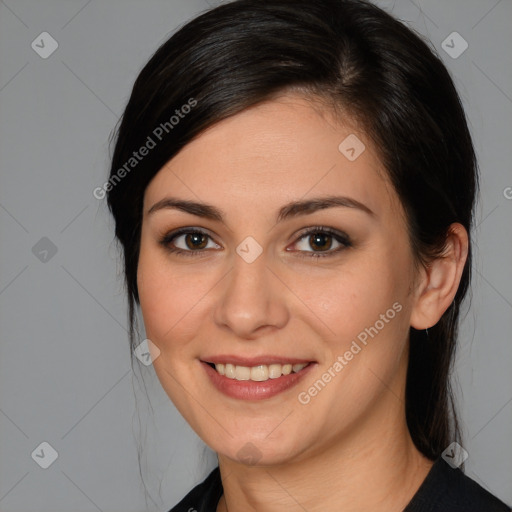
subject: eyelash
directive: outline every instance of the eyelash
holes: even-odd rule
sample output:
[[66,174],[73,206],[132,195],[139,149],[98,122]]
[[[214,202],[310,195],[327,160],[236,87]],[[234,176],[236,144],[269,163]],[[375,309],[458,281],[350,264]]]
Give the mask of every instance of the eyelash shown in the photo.
[[[337,242],[342,246],[332,250],[320,252],[316,251],[292,251],[299,253],[299,257],[308,258],[319,258],[332,257],[347,248],[352,247],[352,243],[348,235],[328,227],[320,226],[314,226],[302,232],[294,243],[296,243],[309,236],[315,234],[324,234],[329,235]],[[165,234],[159,242],[165,249],[171,253],[187,257],[194,257],[201,256],[205,251],[205,249],[195,250],[185,250],[174,247],[170,245],[175,239],[184,234],[197,234],[206,236],[212,238],[207,232],[197,228],[182,228],[175,231]]]

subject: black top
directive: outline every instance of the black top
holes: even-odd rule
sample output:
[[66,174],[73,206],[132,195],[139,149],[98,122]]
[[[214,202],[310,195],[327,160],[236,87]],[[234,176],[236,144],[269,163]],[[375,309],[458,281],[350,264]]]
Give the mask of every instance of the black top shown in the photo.
[[[483,488],[459,469],[453,469],[440,457],[433,465],[422,484],[403,512],[511,512],[511,508]],[[205,480],[190,491],[170,512],[215,512],[223,491],[219,468],[215,467]]]

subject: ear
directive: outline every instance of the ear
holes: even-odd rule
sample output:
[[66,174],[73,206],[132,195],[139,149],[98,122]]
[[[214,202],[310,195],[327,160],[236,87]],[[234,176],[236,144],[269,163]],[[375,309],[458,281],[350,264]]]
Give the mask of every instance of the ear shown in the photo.
[[421,268],[421,274],[417,284],[415,293],[416,297],[411,314],[411,326],[420,331],[431,327],[436,324],[453,301],[458,288],[468,253],[468,235],[466,229],[459,223],[454,223],[449,228],[443,253],[437,258],[431,261],[426,267]]

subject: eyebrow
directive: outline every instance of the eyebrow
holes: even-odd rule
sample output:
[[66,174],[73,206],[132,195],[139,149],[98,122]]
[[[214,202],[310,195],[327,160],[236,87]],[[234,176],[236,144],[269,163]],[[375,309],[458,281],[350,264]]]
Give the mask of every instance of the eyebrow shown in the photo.
[[[277,222],[279,222],[302,215],[308,215],[324,209],[336,207],[343,207],[356,209],[364,212],[372,216],[376,215],[372,210],[362,203],[352,198],[344,196],[327,196],[303,200],[293,201],[283,206],[279,211],[277,217]],[[223,211],[215,206],[204,203],[187,200],[183,200],[171,197],[167,197],[157,202],[147,211],[147,215],[166,209],[175,209],[200,217],[221,222],[225,222],[225,215]]]

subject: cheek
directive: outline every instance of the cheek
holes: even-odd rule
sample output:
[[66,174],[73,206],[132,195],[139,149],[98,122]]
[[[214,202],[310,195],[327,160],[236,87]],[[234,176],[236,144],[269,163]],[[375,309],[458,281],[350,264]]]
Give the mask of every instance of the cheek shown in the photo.
[[397,300],[401,298],[401,286],[395,279],[393,271],[379,258],[368,257],[356,259],[335,269],[322,270],[293,276],[293,283],[298,297],[315,313],[319,320],[323,321],[334,333],[346,336],[354,334],[354,329],[363,328],[370,322],[374,322]]
[[[315,388],[318,378],[332,380],[333,384],[328,384],[328,389],[317,402],[318,411],[330,409],[338,420],[347,410],[360,411],[385,389],[384,382],[390,382],[398,370],[406,345],[408,329],[408,314],[401,285],[397,285],[391,272],[386,273],[375,263],[372,271],[366,266],[346,272],[341,271],[324,280],[317,279],[316,292],[308,295],[307,302],[320,320],[314,330],[322,339],[323,347],[321,374],[302,386],[301,391],[308,393],[311,387]],[[305,279],[298,284],[305,287],[307,283]],[[322,344],[317,342],[320,349]]]
[[140,304],[147,336],[164,352],[178,349],[180,345],[185,344],[194,334],[193,325],[200,325],[201,317],[204,313],[201,309],[201,300],[205,292],[205,285],[198,276],[186,271],[173,272],[160,251],[141,249],[137,275]]
[[319,333],[326,343],[327,353],[327,360],[334,361],[349,350],[357,353],[357,359],[365,367],[369,365],[379,368],[389,365],[393,367],[403,350],[408,330],[407,268],[410,264],[406,252],[398,254],[391,249],[381,244],[379,250],[365,251],[355,255],[337,268],[324,271],[318,269],[313,273],[296,275],[294,280],[298,296],[302,297],[309,308],[317,318],[315,332]]

